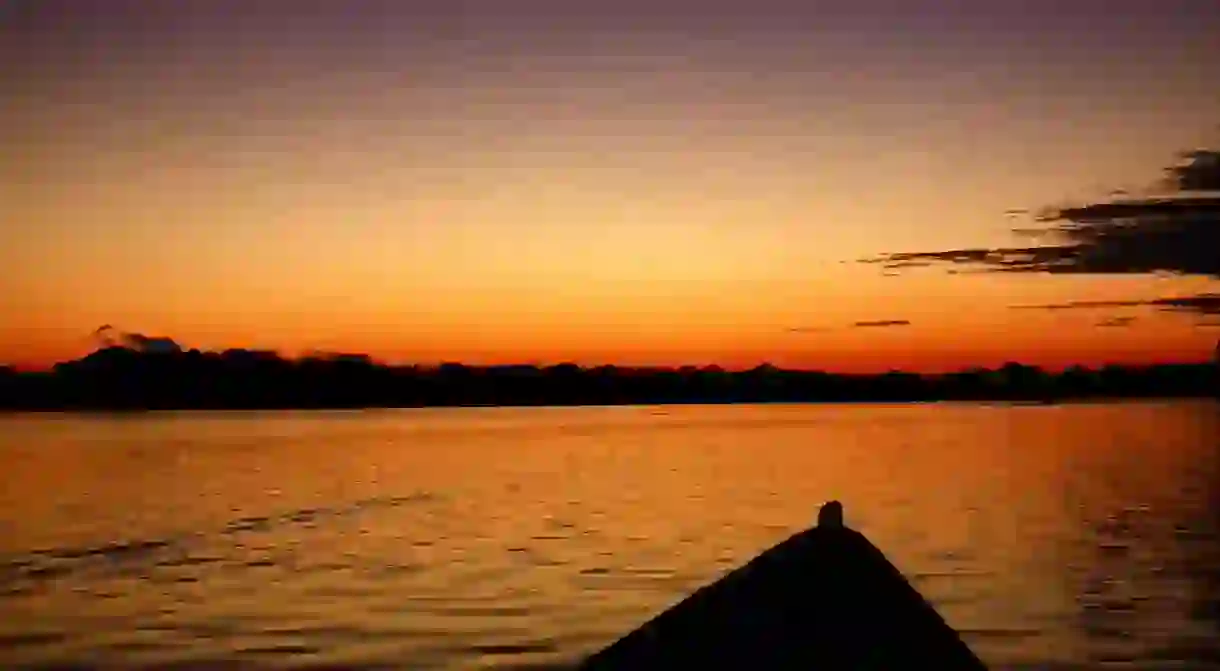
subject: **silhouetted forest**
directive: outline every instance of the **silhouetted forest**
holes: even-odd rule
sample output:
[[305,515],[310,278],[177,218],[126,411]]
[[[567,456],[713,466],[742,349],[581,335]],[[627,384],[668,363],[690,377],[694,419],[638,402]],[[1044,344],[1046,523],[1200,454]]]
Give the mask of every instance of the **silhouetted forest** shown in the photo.
[[783,402],[986,400],[1044,401],[1097,398],[1213,396],[1220,390],[1220,362],[1131,367],[1112,365],[1096,369],[1074,367],[1058,373],[1012,362],[994,370],[974,369],[944,375],[922,375],[896,371],[878,375],[850,375],[780,369],[766,364],[746,371],[727,371],[717,367],[637,368],[606,366],[583,368],[571,363],[542,367],[523,365],[480,367],[451,363],[431,367],[382,365],[363,355],[331,355],[286,359],[273,352],[232,349],[223,352],[183,351],[166,338],[102,348],[78,360],[60,363],[47,372],[22,372],[0,367],[0,407],[13,410],[96,409],[186,409],[329,408],[452,406]]

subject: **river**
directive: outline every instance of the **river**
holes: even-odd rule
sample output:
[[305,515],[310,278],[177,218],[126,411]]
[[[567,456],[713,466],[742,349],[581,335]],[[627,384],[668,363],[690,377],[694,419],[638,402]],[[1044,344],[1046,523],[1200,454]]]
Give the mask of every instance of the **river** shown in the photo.
[[813,523],[819,504],[833,498],[844,502],[846,522],[878,545],[993,669],[1214,668],[1220,659],[1220,403],[1195,401],[1055,405],[949,404],[618,407],[0,416],[0,667],[158,668],[539,669],[564,668],[760,551]]

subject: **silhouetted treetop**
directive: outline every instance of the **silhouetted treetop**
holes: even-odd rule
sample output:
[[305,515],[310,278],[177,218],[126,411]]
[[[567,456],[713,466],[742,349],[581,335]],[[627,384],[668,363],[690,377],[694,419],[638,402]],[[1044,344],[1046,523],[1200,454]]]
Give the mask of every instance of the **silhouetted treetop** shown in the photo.
[[768,363],[735,372],[718,367],[635,368],[618,366],[583,367],[571,362],[547,366],[517,365],[479,367],[449,361],[436,367],[383,365],[362,354],[311,355],[292,361],[273,352],[234,348],[216,352],[160,348],[140,349],[110,344],[77,360],[57,363],[50,373],[22,373],[0,367],[0,408],[58,409],[406,407],[444,405],[532,405],[862,401],[997,400],[1050,400],[1115,396],[1198,396],[1215,394],[1220,382],[1220,367],[1206,363],[1135,367],[1107,366],[1098,371],[1076,366],[1057,374],[1011,361],[995,370],[975,369],[944,375],[921,375],[895,369],[879,375],[846,375],[804,370],[786,370]]

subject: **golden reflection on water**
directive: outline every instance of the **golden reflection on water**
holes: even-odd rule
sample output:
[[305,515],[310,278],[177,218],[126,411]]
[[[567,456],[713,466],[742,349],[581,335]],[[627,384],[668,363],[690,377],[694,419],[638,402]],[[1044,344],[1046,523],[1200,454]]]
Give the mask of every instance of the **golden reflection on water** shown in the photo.
[[745,406],[414,410],[361,412],[163,413],[126,416],[11,416],[0,419],[6,485],[0,491],[0,656],[6,667],[84,661],[131,666],[222,660],[290,667],[314,663],[401,668],[465,668],[571,662],[812,521],[818,504],[834,497],[846,502],[847,520],[881,547],[993,668],[1094,667],[1113,660],[1158,669],[1171,659],[1207,661],[1217,629],[1217,515],[1220,510],[1220,420],[1214,402],[1050,406]]

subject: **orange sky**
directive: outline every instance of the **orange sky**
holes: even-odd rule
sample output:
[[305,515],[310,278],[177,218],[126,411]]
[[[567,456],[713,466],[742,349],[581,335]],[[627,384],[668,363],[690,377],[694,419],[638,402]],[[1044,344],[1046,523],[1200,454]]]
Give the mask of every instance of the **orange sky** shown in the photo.
[[[890,277],[854,260],[884,252],[1009,244],[1007,211],[1149,183],[1179,150],[1211,139],[1220,108],[1215,82],[1217,12],[1206,2],[1167,4],[1157,14],[1082,1],[1078,14],[1025,10],[1012,16],[952,11],[946,3],[850,3],[815,16],[788,5],[745,17],[706,2],[702,13],[651,13],[650,4],[626,0],[614,15],[563,14],[554,4],[529,0],[512,12],[476,2],[460,17],[443,3],[296,4],[309,10],[257,13],[236,2],[191,3],[153,10],[117,0],[110,12],[72,3],[18,2],[0,38],[3,154],[0,158],[0,361],[38,366],[89,351],[91,330],[104,323],[209,349],[233,346],[361,351],[392,361],[777,364],[841,370],[942,369],[1014,359],[1049,365],[1206,357],[1219,334],[1184,316],[1144,309],[1131,328],[1097,328],[1099,313],[1010,310],[1012,305],[1087,299],[1148,298],[1216,288],[1213,282],[1146,278],[949,275],[932,270]],[[850,328],[855,321],[909,319],[907,327]]]

